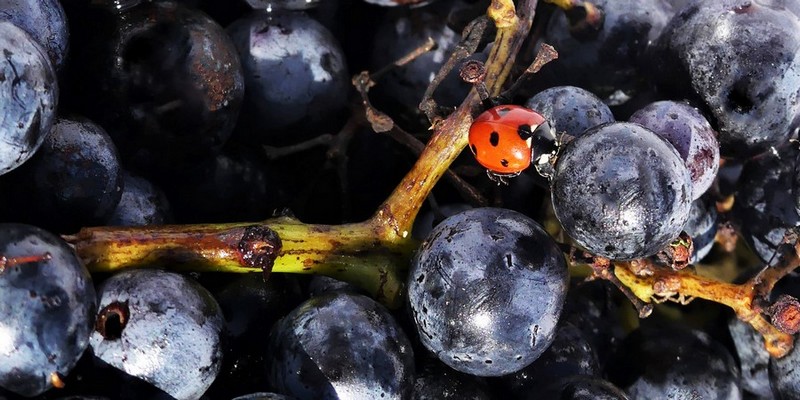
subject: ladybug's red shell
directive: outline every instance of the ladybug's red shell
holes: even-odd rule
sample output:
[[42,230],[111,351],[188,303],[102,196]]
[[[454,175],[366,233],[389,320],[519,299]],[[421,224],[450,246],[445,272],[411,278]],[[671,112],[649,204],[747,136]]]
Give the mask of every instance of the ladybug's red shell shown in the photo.
[[491,172],[498,175],[517,175],[529,166],[532,158],[531,139],[532,134],[537,127],[544,122],[544,118],[534,111],[517,105],[502,105],[491,108],[479,115],[474,121],[470,128],[469,135],[469,145],[477,161]]

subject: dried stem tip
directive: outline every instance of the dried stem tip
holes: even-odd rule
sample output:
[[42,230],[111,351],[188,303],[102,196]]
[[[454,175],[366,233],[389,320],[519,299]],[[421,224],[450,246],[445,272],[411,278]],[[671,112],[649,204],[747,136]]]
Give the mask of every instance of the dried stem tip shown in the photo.
[[795,298],[791,296],[783,294],[770,306],[768,311],[771,316],[773,325],[781,331],[788,334],[796,334],[800,329],[800,302]]
[[467,60],[462,66],[460,70],[460,75],[461,79],[468,83],[474,84],[483,83],[487,73],[487,71],[483,62],[476,60]]

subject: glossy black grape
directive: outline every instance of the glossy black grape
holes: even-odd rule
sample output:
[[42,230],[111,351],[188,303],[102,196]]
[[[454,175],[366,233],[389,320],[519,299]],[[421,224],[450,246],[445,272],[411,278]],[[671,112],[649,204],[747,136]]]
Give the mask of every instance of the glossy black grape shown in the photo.
[[5,55],[0,62],[0,103],[3,109],[0,118],[0,176],[18,167],[33,155],[47,136],[54,121],[58,103],[59,89],[55,71],[44,49],[27,33],[9,21],[0,21],[0,49]]
[[238,53],[222,27],[202,12],[181,3],[166,1],[146,2],[115,15],[101,13],[90,22],[100,25],[91,32],[76,52],[83,62],[79,68],[74,68],[69,80],[71,105],[103,126],[116,142],[128,167],[152,179],[169,173],[186,164],[193,165],[218,153],[231,135],[239,114],[244,93],[244,81]]
[[718,129],[722,155],[730,157],[746,158],[787,142],[800,123],[800,59],[796,55],[800,42],[800,18],[780,7],[774,8],[767,3],[748,0],[724,0],[711,2],[692,1],[674,17],[659,39],[652,60],[655,70],[654,74],[660,81],[664,90],[676,97],[689,97],[695,100],[709,113],[712,124]]
[[267,380],[278,392],[302,399],[335,399],[340,398],[399,399],[408,398],[413,387],[414,371],[414,356],[408,338],[386,308],[367,296],[338,291],[333,291],[314,297],[303,303],[275,325],[269,339]]
[[191,279],[179,274],[165,271],[140,269],[121,272],[106,280],[99,289],[99,300],[96,327],[90,338],[90,346],[98,358],[118,369],[148,382],[178,399],[198,399],[213,382],[219,372],[222,359],[221,333],[224,328],[224,319],[218,304],[207,290]]
[[768,152],[745,163],[738,181],[733,211],[732,215],[741,235],[763,262],[775,262],[774,254],[777,247],[783,240],[787,229],[798,225],[800,218],[795,207],[796,203],[791,191],[797,168],[797,162],[800,152],[795,144],[790,143],[779,148],[775,153]]
[[131,226],[162,225],[172,220],[172,216],[170,206],[165,194],[158,188],[146,179],[123,170],[123,188],[120,199],[111,215],[106,222],[106,225],[115,226]]
[[120,158],[116,147],[104,129],[91,121],[59,119],[35,156],[23,167],[11,175],[15,183],[11,190],[24,203],[18,206],[29,215],[26,219],[62,232],[71,232],[83,226],[103,224],[111,215],[120,200],[124,183]]
[[646,59],[646,51],[650,43],[656,40],[674,12],[669,3],[665,1],[653,1],[641,2],[634,0],[599,0],[591,2],[603,11],[604,19],[601,29],[595,33],[584,30],[588,34],[586,38],[576,38],[570,33],[569,24],[564,12],[555,12],[547,25],[544,41],[557,49],[559,56],[551,65],[547,65],[542,71],[554,77],[555,81],[562,85],[572,85],[582,87],[591,91],[603,99],[617,92],[623,97],[632,96],[641,87],[646,75],[641,73],[640,68]]
[[620,346],[619,353],[609,371],[610,380],[628,393],[632,399],[653,399],[657,398],[678,399],[698,398],[709,399],[741,399],[741,376],[734,359],[727,349],[703,332],[673,326],[653,326],[641,327],[630,334]]
[[621,389],[610,382],[598,376],[586,375],[574,375],[569,377],[557,380],[553,383],[546,386],[544,390],[540,389],[531,391],[523,398],[531,400],[540,399],[577,400],[628,400],[630,397]]
[[711,250],[714,244],[718,226],[718,215],[715,202],[711,197],[706,196],[693,201],[689,217],[686,224],[683,229],[692,239],[692,244],[694,249],[689,262],[694,263],[700,262]]
[[0,5],[0,20],[7,20],[29,33],[46,51],[54,68],[59,71],[66,60],[69,44],[69,32],[64,9],[59,0],[1,0]]
[[[773,395],[777,398],[783,400],[793,400],[800,399],[800,353],[796,345],[787,355],[779,359],[772,358],[769,362],[768,373]],[[794,339],[797,340],[797,334]]]
[[447,218],[434,229],[423,243],[413,261],[408,280],[408,301],[421,342],[444,363],[459,371],[480,376],[499,376],[518,371],[538,358],[552,342],[567,290],[567,271],[563,255],[555,242],[537,222],[517,212],[496,208],[474,208]]
[[770,356],[765,347],[763,337],[748,324],[735,317],[728,320],[728,326],[737,356],[742,376],[741,385],[743,390],[761,398],[771,398],[772,392],[768,371],[768,367],[770,363]]
[[557,136],[563,134],[577,137],[590,128],[606,123],[615,121],[614,116],[608,106],[597,96],[587,90],[573,86],[560,86],[546,89],[533,96],[525,103],[525,107],[529,108],[538,112],[550,123]]
[[232,23],[227,29],[241,59],[246,88],[242,117],[248,130],[247,136],[257,142],[292,143],[312,133],[316,136],[322,130],[331,130],[329,124],[336,119],[346,104],[342,99],[349,89],[350,79],[344,54],[337,40],[323,25],[301,12],[267,12],[260,9]]
[[679,235],[689,217],[692,189],[690,175],[678,153],[671,144],[651,131],[637,124],[618,122],[593,128],[566,145],[558,157],[552,183],[552,201],[555,213],[567,234],[592,253],[613,259],[631,259],[649,256],[656,253]]
[[[213,294],[218,301],[225,317],[227,339],[224,343],[223,365],[219,375],[207,394],[210,398],[224,397],[267,389],[264,379],[264,371],[268,357],[266,338],[273,324],[301,303],[305,298],[295,277],[287,274],[272,274],[265,283],[263,274],[254,273],[237,276]],[[209,278],[215,282],[220,279],[212,274]]]
[[479,378],[456,371],[443,364],[438,360],[426,360],[422,369],[417,371],[415,380],[413,393],[411,399],[416,400],[489,400],[493,398],[488,385]]
[[576,375],[599,376],[601,372],[597,356],[589,341],[581,330],[567,321],[559,324],[555,337],[552,343],[542,355],[532,363],[521,370],[503,378],[503,385],[517,398],[522,398],[561,379]]
[[690,173],[693,185],[693,199],[698,199],[713,183],[718,171],[720,158],[719,144],[717,138],[717,134],[710,125],[706,118],[695,108],[685,103],[672,101],[657,101],[646,106],[633,113],[628,120],[642,125],[663,137],[673,145],[680,155]]
[[37,396],[52,387],[51,374],[57,373],[63,377],[67,376],[88,345],[96,304],[95,290],[89,273],[66,242],[54,235],[33,226],[17,224],[0,224],[0,253],[4,265],[0,272],[0,386],[23,396]]

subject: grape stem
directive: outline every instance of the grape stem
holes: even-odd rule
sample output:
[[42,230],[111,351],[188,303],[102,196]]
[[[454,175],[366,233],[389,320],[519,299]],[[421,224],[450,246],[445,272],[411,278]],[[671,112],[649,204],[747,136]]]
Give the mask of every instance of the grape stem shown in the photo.
[[[694,298],[699,298],[716,302],[730,307],[740,319],[748,323],[763,336],[766,348],[772,357],[781,358],[793,348],[793,337],[779,330],[762,315],[762,308],[754,301],[761,284],[758,277],[741,284],[734,284],[699,275],[689,269],[675,270],[656,265],[648,259],[642,259],[626,262],[614,262],[614,275],[640,299],[645,302],[671,300],[685,303]],[[796,265],[800,262],[800,245],[795,244],[793,253],[787,258],[786,263]]]
[[[290,217],[279,217],[260,222],[136,227],[89,227],[64,237],[74,248],[89,270],[93,272],[111,272],[127,268],[158,267],[182,270],[223,272],[273,272],[327,275],[362,287],[382,303],[395,308],[401,306],[406,270],[413,252],[419,244],[410,235],[413,222],[420,208],[438,181],[467,144],[467,134],[473,115],[481,104],[474,89],[455,111],[435,125],[432,137],[409,172],[371,218],[364,222],[338,225],[306,224]],[[487,69],[486,85],[493,94],[498,94],[509,75],[514,60],[530,30],[537,0],[521,0],[517,9],[511,0],[493,0],[487,12],[497,28],[495,41],[486,63]],[[264,234],[259,241],[241,244],[254,230]]]

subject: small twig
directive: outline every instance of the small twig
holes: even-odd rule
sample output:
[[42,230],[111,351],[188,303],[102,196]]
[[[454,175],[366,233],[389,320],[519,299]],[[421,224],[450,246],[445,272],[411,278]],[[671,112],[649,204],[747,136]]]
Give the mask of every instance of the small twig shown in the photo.
[[440,84],[458,64],[471,55],[476,52],[487,26],[489,21],[486,16],[481,16],[472,21],[467,25],[462,33],[462,39],[456,46],[448,59],[439,70],[426,90],[419,104],[419,108],[426,116],[432,125],[435,126],[440,117],[438,114],[438,107],[433,98],[433,94]]
[[543,66],[552,61],[558,58],[558,54],[554,47],[544,42],[537,52],[533,62],[528,67],[512,85],[509,89],[503,92],[500,97],[510,98],[513,94],[517,92],[522,85],[533,75],[540,71]]
[[306,141],[291,145],[278,147],[265,145],[263,147],[267,159],[272,160],[291,155],[322,145],[329,145],[333,140],[333,135],[329,134],[323,134]]
[[800,242],[794,229],[789,229],[785,235],[784,242],[779,245],[775,253],[777,260],[775,264],[767,263],[759,273],[747,282],[753,286],[755,298],[761,300],[767,300],[774,287],[779,280],[800,266]]

